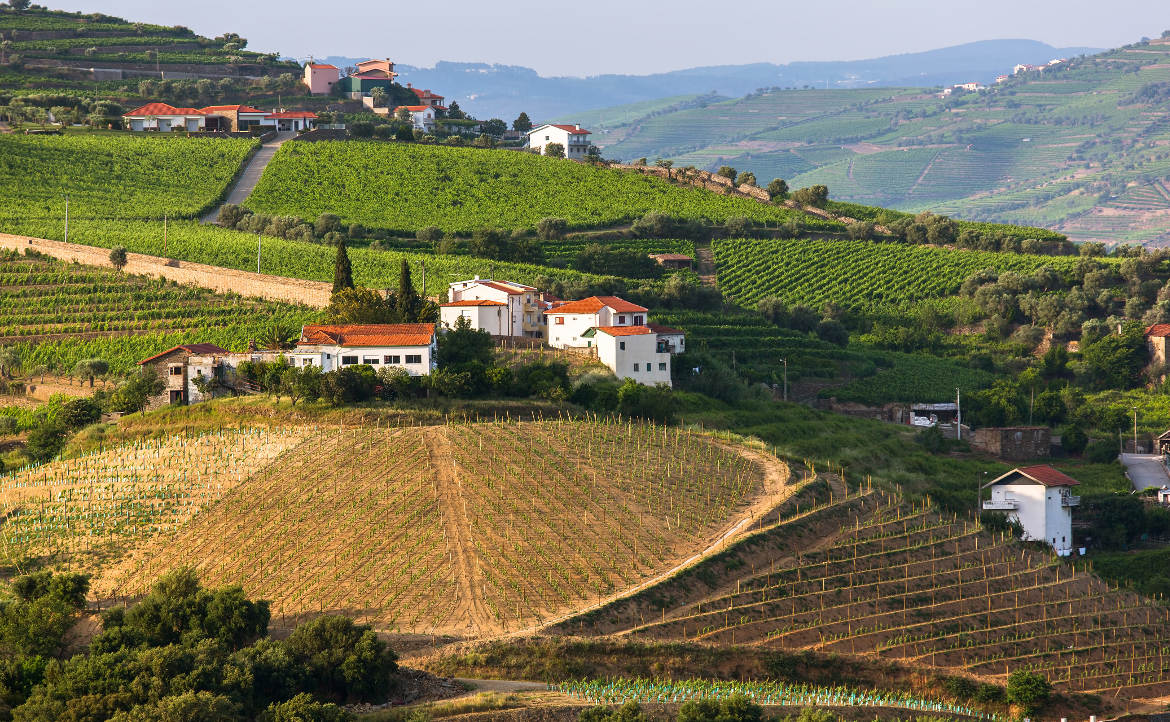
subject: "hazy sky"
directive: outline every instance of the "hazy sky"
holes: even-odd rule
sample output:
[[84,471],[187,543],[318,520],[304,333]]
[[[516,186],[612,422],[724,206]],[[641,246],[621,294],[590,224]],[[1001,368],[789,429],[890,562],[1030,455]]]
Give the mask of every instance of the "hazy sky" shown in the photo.
[[1163,0],[818,0],[809,3],[798,0],[574,0],[570,2],[485,2],[481,0],[282,0],[199,0],[195,3],[154,0],[38,0],[49,7],[113,14],[132,20],[183,25],[212,38],[230,30],[249,39],[249,49],[280,52],[287,56],[389,57],[402,64],[429,66],[438,60],[477,61],[530,66],[543,75],[641,74],[705,65],[804,60],[846,60],[925,50],[983,39],[1027,37],[1057,46],[1113,47],[1170,29],[1170,4]]

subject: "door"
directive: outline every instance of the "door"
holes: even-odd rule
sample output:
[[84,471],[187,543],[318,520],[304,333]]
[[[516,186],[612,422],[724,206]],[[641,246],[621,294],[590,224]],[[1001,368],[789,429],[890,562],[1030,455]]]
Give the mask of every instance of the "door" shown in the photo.
[[188,131],[195,132],[199,130],[199,119],[187,119],[186,123],[186,127]]
[[144,120],[131,120],[131,124],[130,129],[133,131],[142,131],[144,128]]

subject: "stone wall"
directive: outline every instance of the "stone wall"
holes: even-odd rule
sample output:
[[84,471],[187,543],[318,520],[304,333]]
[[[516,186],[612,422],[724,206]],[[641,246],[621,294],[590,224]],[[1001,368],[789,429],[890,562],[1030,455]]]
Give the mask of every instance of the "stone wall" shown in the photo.
[[1020,461],[1051,456],[1051,430],[1046,427],[984,427],[976,430],[971,441],[972,446],[1003,459]]
[[[219,292],[235,293],[244,296],[324,308],[328,304],[333,286],[328,283],[280,277],[134,253],[127,253],[128,261],[124,271],[128,273],[162,277],[179,283],[195,285]],[[28,249],[62,260],[95,266],[110,267],[109,249],[37,238],[0,233],[0,247],[22,252]]]

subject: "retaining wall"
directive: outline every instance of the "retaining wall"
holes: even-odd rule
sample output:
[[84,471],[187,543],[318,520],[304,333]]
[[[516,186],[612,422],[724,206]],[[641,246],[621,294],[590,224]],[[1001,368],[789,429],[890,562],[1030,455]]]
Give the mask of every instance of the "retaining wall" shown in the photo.
[[[128,252],[124,271],[128,273],[162,277],[179,283],[195,285],[219,292],[235,293],[244,296],[305,305],[319,309],[328,305],[332,289],[332,284],[255,273]],[[109,258],[109,249],[37,238],[0,233],[0,247],[21,252],[28,249],[62,260],[95,266],[112,267]]]

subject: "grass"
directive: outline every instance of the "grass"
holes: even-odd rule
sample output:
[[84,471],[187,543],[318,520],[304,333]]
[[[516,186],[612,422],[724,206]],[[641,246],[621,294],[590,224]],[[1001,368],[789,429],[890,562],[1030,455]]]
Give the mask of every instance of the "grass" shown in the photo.
[[365,722],[404,722],[408,720],[427,719],[438,719],[473,713],[514,709],[526,706],[523,700],[518,695],[485,692],[453,700],[426,703],[382,710],[360,715],[359,719]]

